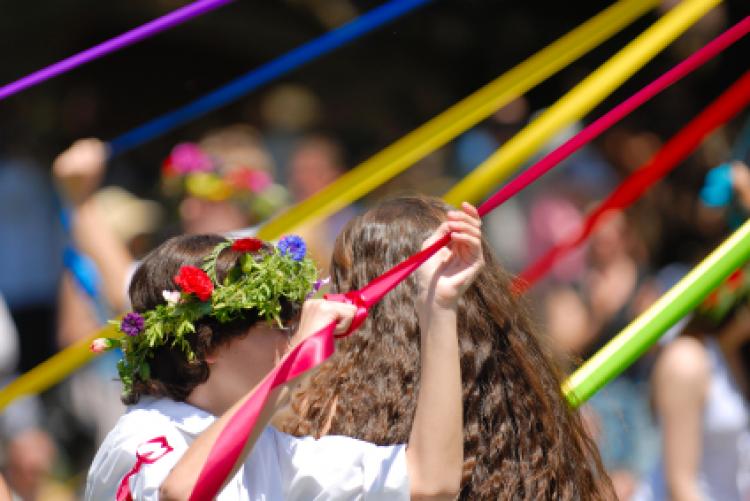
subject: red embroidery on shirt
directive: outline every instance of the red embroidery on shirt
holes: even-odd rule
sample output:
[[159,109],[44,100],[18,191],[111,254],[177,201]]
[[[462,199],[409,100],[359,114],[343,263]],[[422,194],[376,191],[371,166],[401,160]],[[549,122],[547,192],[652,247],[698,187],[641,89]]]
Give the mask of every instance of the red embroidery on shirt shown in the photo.
[[[173,450],[164,436],[160,436],[147,441],[140,445],[136,451],[136,462],[132,469],[123,477],[116,493],[116,501],[133,501],[132,494],[130,490],[129,483],[130,477],[138,473],[143,464],[152,464]],[[148,447],[148,444],[157,444],[161,446],[161,449],[154,449],[150,448],[142,453],[138,451],[144,446]]]

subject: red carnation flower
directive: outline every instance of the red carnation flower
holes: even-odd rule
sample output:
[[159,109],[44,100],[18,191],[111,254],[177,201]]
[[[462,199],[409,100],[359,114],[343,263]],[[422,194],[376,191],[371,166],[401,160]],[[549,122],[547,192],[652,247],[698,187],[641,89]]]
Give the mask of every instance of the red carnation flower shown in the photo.
[[232,250],[240,252],[254,252],[262,248],[264,244],[262,240],[255,238],[251,237],[249,238],[245,238],[239,239],[234,241],[231,247]]
[[208,275],[202,270],[193,266],[184,266],[180,268],[178,275],[174,277],[175,283],[181,288],[183,292],[188,294],[192,293],[196,295],[201,301],[205,301],[209,299],[213,291],[214,287],[212,282]]

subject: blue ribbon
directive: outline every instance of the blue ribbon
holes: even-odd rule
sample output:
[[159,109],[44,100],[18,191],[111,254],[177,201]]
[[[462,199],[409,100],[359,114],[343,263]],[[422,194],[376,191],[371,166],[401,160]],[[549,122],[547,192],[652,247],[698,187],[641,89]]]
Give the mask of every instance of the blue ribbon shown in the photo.
[[430,2],[432,0],[391,0],[342,26],[306,43],[182,107],[165,114],[115,138],[109,143],[111,156],[119,155],[162,135],[192,120],[235,101],[264,84],[269,82],[391,21]]

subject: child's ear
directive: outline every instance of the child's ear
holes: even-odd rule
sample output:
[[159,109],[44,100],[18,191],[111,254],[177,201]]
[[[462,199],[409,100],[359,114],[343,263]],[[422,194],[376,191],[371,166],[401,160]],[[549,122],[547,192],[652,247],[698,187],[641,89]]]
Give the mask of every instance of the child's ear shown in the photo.
[[217,356],[212,351],[211,353],[207,353],[204,357],[204,361],[208,364],[211,365],[215,363],[217,359]]

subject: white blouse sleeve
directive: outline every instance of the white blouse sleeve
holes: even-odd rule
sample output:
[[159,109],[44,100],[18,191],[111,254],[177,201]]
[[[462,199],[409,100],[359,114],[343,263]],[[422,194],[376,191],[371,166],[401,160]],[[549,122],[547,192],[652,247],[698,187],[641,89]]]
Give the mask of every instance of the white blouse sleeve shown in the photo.
[[278,449],[281,472],[284,481],[287,500],[317,500],[352,499],[372,501],[387,500],[410,500],[410,489],[406,463],[405,445],[391,446],[379,446],[344,436],[327,436],[317,440],[311,437],[297,438],[274,430]]

